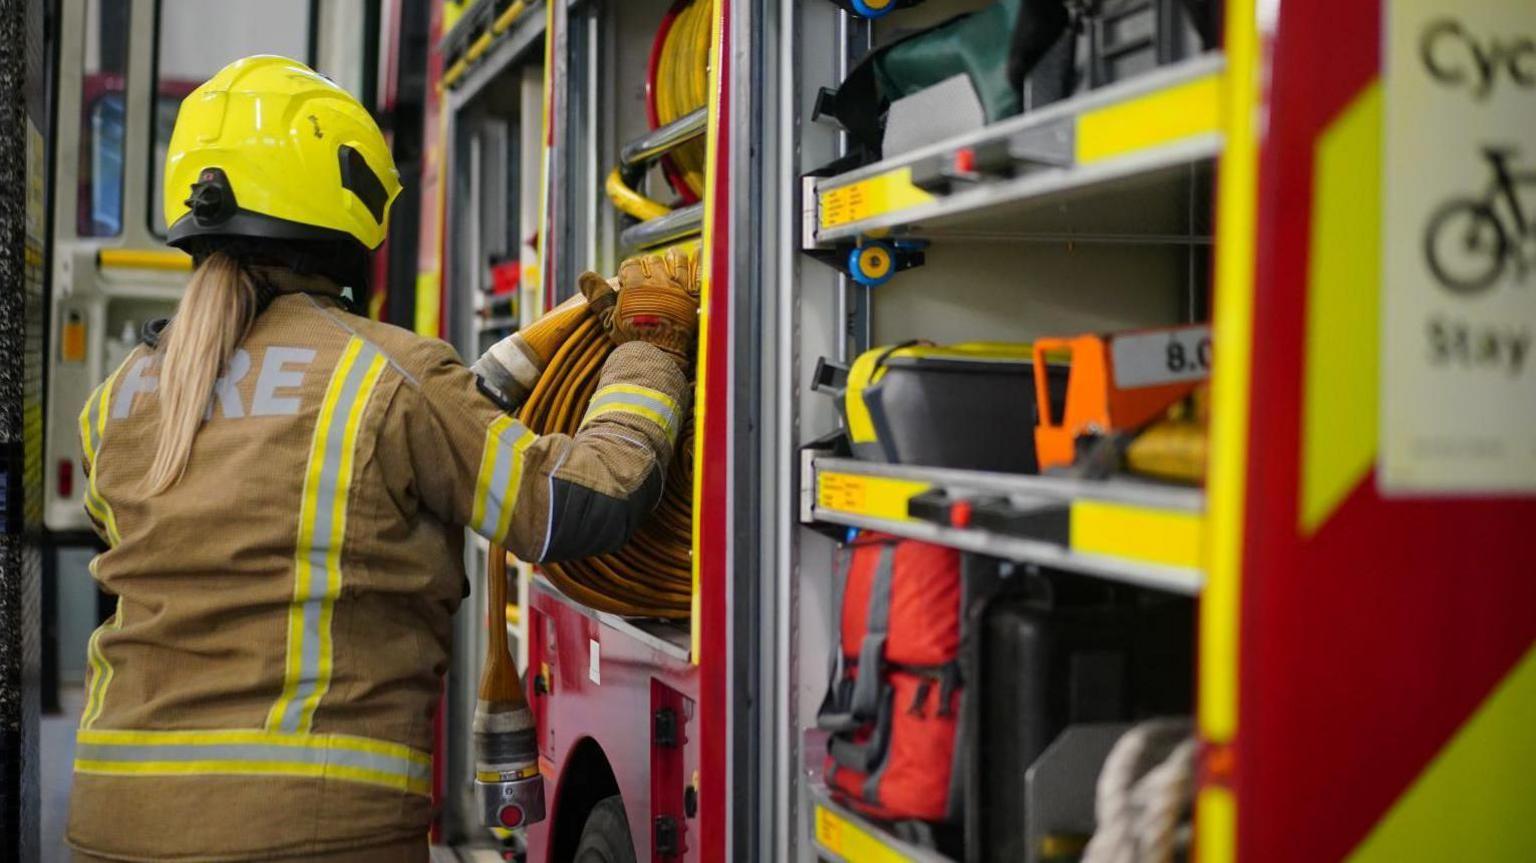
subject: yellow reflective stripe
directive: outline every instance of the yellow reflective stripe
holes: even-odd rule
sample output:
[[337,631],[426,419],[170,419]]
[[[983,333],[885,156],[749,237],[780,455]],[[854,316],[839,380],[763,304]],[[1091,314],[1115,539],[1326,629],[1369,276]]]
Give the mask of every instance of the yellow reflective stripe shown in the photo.
[[351,404],[346,420],[336,494],[332,505],[331,536],[327,551],[327,576],[326,589],[320,611],[319,675],[316,687],[305,702],[301,715],[301,728],[310,728],[317,706],[329,687],[333,671],[333,646],[332,627],[335,598],[340,595],[342,577],[340,565],[340,557],[345,535],[346,511],[355,458],[356,443],[362,415],[387,361],[383,353],[375,352],[364,375],[359,391]]
[[347,780],[376,784],[420,794],[430,794],[431,755],[397,743],[349,735],[296,733],[250,729],[169,731],[83,730],[77,736],[76,772],[121,775],[200,775],[213,774],[284,775]]
[[122,615],[122,599],[119,595],[113,617],[95,630],[88,643],[88,660],[91,666],[92,674],[87,703],[82,713],[81,728],[88,729],[97,721],[103,709],[106,692],[114,675],[114,670],[100,646],[100,638],[103,632],[109,629],[116,630],[121,629]]
[[94,721],[97,713],[106,672],[106,664],[99,647],[99,639],[102,632],[108,627],[104,623],[94,631],[88,641],[87,656],[91,672],[90,684],[87,693],[87,702],[82,713],[81,728],[89,728]]
[[662,391],[638,385],[628,384],[613,384],[601,388],[594,395],[592,401],[596,401],[606,395],[616,393],[640,396],[656,400],[672,411],[679,411],[679,405],[672,397]]
[[1076,121],[1075,147],[1077,162],[1087,164],[1171,144],[1203,134],[1213,134],[1222,131],[1222,100],[1224,79],[1220,73],[1210,74],[1083,113]]
[[[520,492],[526,450],[539,437],[508,416],[501,416],[491,422],[487,430],[471,513],[470,528],[489,540],[499,543],[505,540]],[[507,438],[509,433],[517,435],[509,444]]]
[[281,694],[270,710],[266,724],[268,728],[279,728],[289,707],[296,697],[301,674],[304,627],[304,604],[308,597],[307,588],[312,574],[309,550],[313,547],[315,514],[328,430],[347,374],[361,349],[361,340],[353,338],[348,343],[328,384],[312,439],[311,449],[303,487],[295,561],[294,596],[289,609],[284,686]]
[[1236,860],[1236,811],[1234,793],[1223,786],[1209,784],[1199,790],[1196,800],[1195,828],[1199,863],[1223,863]]
[[1536,713],[1536,647],[1535,643],[1428,760],[1347,859],[1347,863],[1395,863],[1406,860],[1466,860],[1473,861],[1530,860],[1536,857],[1536,819],[1532,818],[1531,774],[1536,770],[1536,736],[1531,733]]
[[1301,534],[1308,537],[1324,524],[1377,463],[1379,434],[1379,323],[1381,319],[1382,215],[1383,88],[1379,80],[1363,89],[1317,137],[1314,155],[1311,228],[1306,293],[1306,327],[1298,519]]
[[509,478],[505,492],[505,497],[497,521],[494,541],[499,544],[504,542],[510,528],[510,521],[520,493],[520,487],[523,476],[526,450],[537,439],[537,435],[529,431],[525,431],[514,444]]
[[377,785],[421,795],[429,795],[431,791],[431,778],[421,779],[384,772],[338,765],[251,761],[217,760],[182,762],[118,762],[95,760],[76,760],[74,770],[79,773],[106,775],[273,775],[344,780]]
[[341,588],[340,554],[344,544],[346,508],[361,417],[387,360],[382,352],[355,336],[347,344],[329,382],[316,423],[303,488],[294,564],[294,596],[289,608],[284,687],[267,716],[266,728],[293,733],[309,729],[315,710],[328,689],[333,669],[332,625],[335,599]]
[[91,408],[96,402],[96,394],[93,392],[83,405],[78,420],[82,454],[87,464],[94,465],[95,461],[95,447],[93,443],[91,417]]
[[[110,397],[122,366],[118,367],[97,389],[87,401],[80,416],[80,426],[83,454],[91,467],[85,491],[85,507],[103,526],[109,546],[116,546],[121,540],[114,512],[99,491],[97,478],[100,472],[97,458],[104,447],[104,438],[110,406]],[[95,408],[94,427],[92,423],[92,412]]]
[[115,518],[115,514],[97,488],[97,471],[93,469],[88,486],[88,492],[95,500],[100,510],[96,515],[102,522],[107,534],[106,540],[110,547],[115,547],[120,543],[121,537]]
[[346,751],[379,755],[406,760],[418,765],[430,767],[432,756],[403,744],[367,737],[335,733],[295,733],[255,729],[138,730],[130,729],[101,729],[81,732],[77,735],[77,743],[124,746],[255,745]]
[[476,528],[483,524],[488,497],[495,466],[498,449],[496,445],[503,430],[514,422],[510,416],[502,415],[493,420],[488,428],[482,452],[481,464],[477,477],[471,516],[470,525]]
[[105,516],[105,512],[101,501],[88,484],[84,496],[84,505],[86,509],[102,526],[104,530],[106,525]]
[[674,434],[675,428],[669,417],[644,406],[625,403],[610,403],[592,408],[584,419],[585,423],[607,414],[617,412],[640,416],[660,427],[669,438]]
[[99,389],[99,399],[96,420],[96,428],[98,447],[104,435],[110,408],[110,398],[114,385],[122,366],[111,374]]
[[[1254,330],[1254,311],[1260,135],[1257,118],[1262,117],[1264,57],[1254,3],[1235,3],[1224,6],[1226,66],[1223,100],[1224,142],[1217,168],[1215,214],[1216,232],[1221,238],[1214,251],[1214,331],[1221,333],[1222,356],[1211,372],[1211,413],[1206,510],[1210,518],[1203,552],[1206,578],[1199,605],[1198,720],[1202,737],[1209,743],[1230,742],[1236,732],[1239,694],[1239,637],[1250,415],[1251,337]],[[1201,863],[1230,863],[1233,858],[1202,846],[1196,850]]]
[[641,386],[625,384],[616,384],[600,388],[591,399],[581,424],[583,426],[600,416],[614,411],[618,411],[642,417],[659,426],[669,439],[675,438],[679,424],[679,409],[675,400],[663,392]]
[[1072,503],[1070,509],[1070,547],[1075,552],[1102,555],[1171,566],[1196,568],[1200,565],[1204,519],[1200,513],[1138,506],[1105,501],[1079,500]]

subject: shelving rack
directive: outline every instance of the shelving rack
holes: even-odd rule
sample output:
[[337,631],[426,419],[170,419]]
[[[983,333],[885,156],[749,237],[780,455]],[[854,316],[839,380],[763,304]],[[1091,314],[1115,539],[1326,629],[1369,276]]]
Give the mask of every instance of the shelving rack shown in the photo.
[[[1197,490],[1138,480],[1067,480],[1045,477],[881,464],[842,458],[817,457],[810,449],[803,454],[807,471],[800,515],[802,522],[834,524],[917,539],[989,556],[1069,570],[1135,585],[1191,595],[1198,594],[1202,580],[1199,566],[1204,496]],[[959,504],[960,510],[924,515],[914,509],[936,492]],[[1005,526],[977,524],[989,514]]]
[[[1211,320],[1214,335],[1208,480],[1204,491],[873,465],[806,449],[785,473],[800,527],[787,542],[792,577],[779,599],[795,615],[779,635],[783,662],[803,670],[827,655],[834,545],[847,528],[879,530],[1012,560],[1199,597],[1196,724],[1200,746],[1192,854],[1199,863],[1301,860],[1530,859],[1531,695],[1536,689],[1536,547],[1524,539],[1536,514],[1527,450],[1530,385],[1416,365],[1401,345],[1419,346],[1426,314],[1507,326],[1514,307],[1453,296],[1423,264],[1426,226],[1439,207],[1479,187],[1482,146],[1536,135],[1528,90],[1478,102],[1449,84],[1427,47],[1439,33],[1536,34],[1536,7],[1520,3],[1224,1],[1220,49],[865,167],[824,176],[817,170],[842,155],[837,139],[806,123],[793,143],[803,148],[793,228],[800,248],[833,265],[869,245],[921,239],[926,263],[873,288],[803,262],[791,321],[800,383],[820,356],[844,361],[869,347],[919,337],[1010,341],[1147,324],[1162,312],[1144,296],[1149,284],[1188,279],[1177,320]],[[934,853],[839,805],[822,786],[814,724],[818,688],[783,699],[804,844],[829,860],[932,860]],[[814,92],[901,29],[901,9],[873,24],[841,18],[829,37],[809,36],[822,23],[804,2],[797,7],[799,81]],[[1131,547],[1094,555],[1074,543],[1076,508],[1106,503],[1176,520],[1182,551],[1174,568]],[[999,529],[932,503],[936,490],[951,500],[1005,499],[1011,509],[1049,516]],[[838,421],[827,399],[790,393],[799,442],[817,446]],[[1505,441],[1498,480],[1438,445],[1454,440],[1479,453],[1494,439]],[[1425,400],[1469,405],[1455,421],[1403,409]],[[1181,274],[1153,261],[1161,253],[1187,262]],[[930,1],[930,24],[957,8]],[[1115,298],[1094,292],[1105,278],[1120,286]],[[1425,446],[1406,456],[1401,443],[1415,436]],[[1135,533],[1121,522],[1106,531],[1118,539]],[[1416,479],[1403,488],[1403,459]]]
[[[1221,142],[1219,99],[1224,59],[1213,53],[1153,72],[845,173],[813,180],[806,198],[807,248],[893,231],[921,236],[965,238],[988,234],[1129,242],[1190,241],[1208,227],[1189,224],[1183,205],[1198,172],[1219,154]],[[1099,207],[1064,216],[1049,204],[1089,191],[1101,199],[1114,197],[1118,186],[1144,188],[1147,198],[1176,204],[1150,213],[1127,213]]]
[[[937,342],[1008,341],[1204,321],[1212,235],[1213,177],[1223,149],[1226,56],[1213,50],[868,165],[824,176],[819,168],[841,154],[834,130],[802,124],[797,246],[819,261],[839,264],[865,246],[921,241],[924,264],[864,283],[820,265],[799,266],[796,352],[802,364],[824,356],[847,362],[865,349],[922,338]],[[798,574],[788,604],[802,611],[786,636],[793,645],[785,662],[820,668],[832,647],[824,618],[841,613],[834,605],[835,543],[863,529],[943,545],[983,556],[1168,594],[1198,598],[1205,584],[1206,500],[1202,489],[1124,477],[1094,480],[879,463],[842,457],[811,443],[799,452],[793,475],[798,530],[789,538]],[[944,853],[898,836],[889,825],[860,815],[829,794],[821,778],[823,737],[814,730],[818,685],[801,683],[807,693],[786,706],[796,732],[788,745],[797,771],[799,825],[806,847],[831,860],[945,861]],[[872,23],[843,19],[833,39],[805,39],[800,57],[828,48],[840,58],[829,67],[803,61],[799,79],[807,90],[833,83],[868,50],[896,34],[961,10],[956,3],[930,2]],[[817,442],[840,423],[825,397],[797,392],[799,439]],[[801,3],[802,34],[812,27],[812,4]],[[1032,446],[1032,430],[1018,429],[1019,446]],[[1027,390],[997,398],[1032,398]]]

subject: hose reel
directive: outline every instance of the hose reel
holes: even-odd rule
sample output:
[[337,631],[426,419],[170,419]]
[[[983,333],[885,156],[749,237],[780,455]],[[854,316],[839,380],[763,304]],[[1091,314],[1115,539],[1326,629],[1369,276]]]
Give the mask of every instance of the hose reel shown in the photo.
[[[589,608],[627,616],[684,619],[690,615],[692,583],[691,551],[692,543],[693,424],[691,414],[681,432],[664,485],[661,501],[624,548],[614,554],[567,562],[540,564],[541,571],[565,594]],[[585,410],[598,385],[600,369],[614,347],[594,318],[588,316],[560,346],[521,411],[520,420],[534,432],[576,434]]]
[[[714,10],[713,0],[677,0],[662,19],[654,38],[648,62],[646,93],[646,110],[651,133],[624,146],[619,164],[609,173],[604,189],[616,208],[642,223],[625,231],[620,243],[631,249],[661,246],[696,232],[702,227],[702,198],[705,182],[707,108],[709,91],[711,42]],[[668,185],[678,198],[674,205],[658,201],[637,190],[651,164],[658,162]]]

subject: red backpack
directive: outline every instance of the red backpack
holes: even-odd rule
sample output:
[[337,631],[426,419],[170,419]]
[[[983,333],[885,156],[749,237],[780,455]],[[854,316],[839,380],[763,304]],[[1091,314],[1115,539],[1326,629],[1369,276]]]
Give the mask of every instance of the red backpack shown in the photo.
[[960,551],[868,531],[851,542],[839,586],[840,627],[827,694],[818,713],[818,726],[830,732],[825,773],[830,790],[850,807],[881,819],[944,822],[958,819],[963,775],[958,763],[963,749],[957,744],[962,700],[959,657],[963,595]]

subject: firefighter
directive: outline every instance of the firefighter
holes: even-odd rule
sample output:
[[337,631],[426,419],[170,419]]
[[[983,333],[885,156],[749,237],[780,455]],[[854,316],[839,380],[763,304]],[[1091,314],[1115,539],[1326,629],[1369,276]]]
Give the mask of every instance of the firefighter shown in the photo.
[[[168,242],[192,254],[196,266],[174,320],[146,328],[143,342],[91,397],[79,420],[88,478],[87,510],[109,548],[90,567],[118,609],[89,641],[90,680],[78,737],[68,839],[79,860],[210,860],[425,861],[429,818],[433,721],[450,646],[450,620],[468,588],[462,565],[463,525],[529,561],[570,559],[616,550],[658,498],[686,411],[686,374],[698,321],[693,265],[683,256],[627,261],[615,283],[587,275],[581,296],[521,336],[501,342],[468,369],[448,345],[349,313],[342,287],[365,284],[369,251],[380,245],[399,183],[387,144],[369,114],[351,95],[295,60],[257,55],[227,66],[184,100],[170,143],[164,180]],[[578,433],[536,435],[509,415],[548,361],[536,336],[596,313],[616,343]]]

